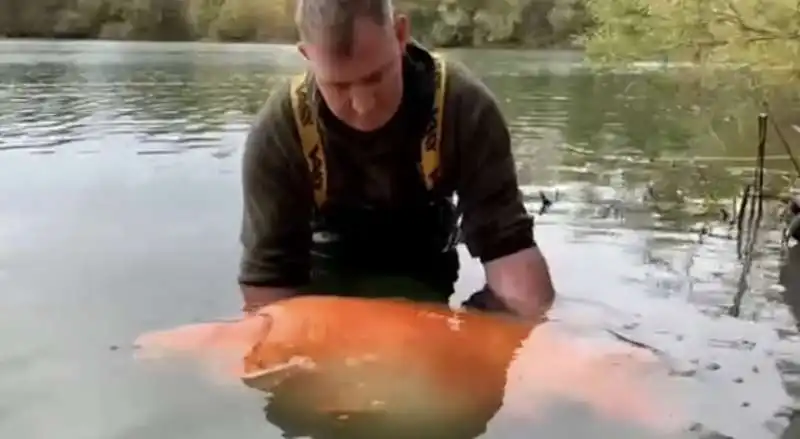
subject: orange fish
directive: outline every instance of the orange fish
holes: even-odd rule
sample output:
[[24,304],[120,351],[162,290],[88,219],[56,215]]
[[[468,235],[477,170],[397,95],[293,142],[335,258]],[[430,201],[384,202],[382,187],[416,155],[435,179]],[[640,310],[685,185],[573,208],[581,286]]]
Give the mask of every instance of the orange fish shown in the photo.
[[[194,325],[144,335],[137,340],[141,355],[156,357],[168,352],[182,352],[225,364],[225,369],[248,386],[270,394],[274,413],[308,413],[337,418],[357,417],[424,425],[461,425],[466,418],[484,425],[501,407],[514,418],[529,419],[546,415],[548,404],[564,399],[585,404],[604,416],[653,428],[666,427],[667,410],[646,383],[646,371],[659,361],[650,351],[618,342],[603,345],[594,340],[583,340],[559,330],[551,323],[536,325],[512,317],[471,310],[452,310],[447,305],[419,303],[401,299],[373,299],[330,296],[302,296],[276,302],[241,320]],[[513,383],[506,392],[507,380]]]

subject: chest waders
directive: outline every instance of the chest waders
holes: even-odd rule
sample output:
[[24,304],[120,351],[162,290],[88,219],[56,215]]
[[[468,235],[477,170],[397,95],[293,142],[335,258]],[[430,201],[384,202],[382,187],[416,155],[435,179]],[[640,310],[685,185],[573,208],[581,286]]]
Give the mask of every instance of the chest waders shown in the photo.
[[433,104],[421,138],[419,159],[416,165],[418,178],[408,184],[420,186],[420,195],[413,201],[390,208],[349,206],[329,197],[326,146],[321,139],[316,113],[309,102],[309,77],[308,73],[295,76],[291,83],[291,101],[304,156],[309,167],[315,205],[312,222],[311,283],[304,292],[385,297],[389,296],[445,302],[452,293],[459,266],[455,244],[457,216],[451,197],[436,190],[440,174],[440,155],[446,79],[445,61],[434,55],[435,72]]

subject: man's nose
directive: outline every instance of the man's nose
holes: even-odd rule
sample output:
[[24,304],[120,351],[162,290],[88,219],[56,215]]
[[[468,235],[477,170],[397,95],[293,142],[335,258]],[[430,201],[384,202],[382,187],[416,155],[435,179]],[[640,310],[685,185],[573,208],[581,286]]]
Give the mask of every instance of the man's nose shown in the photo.
[[373,111],[376,101],[374,91],[369,87],[357,87],[352,90],[351,99],[351,106],[356,113],[360,115],[364,115],[372,111]]

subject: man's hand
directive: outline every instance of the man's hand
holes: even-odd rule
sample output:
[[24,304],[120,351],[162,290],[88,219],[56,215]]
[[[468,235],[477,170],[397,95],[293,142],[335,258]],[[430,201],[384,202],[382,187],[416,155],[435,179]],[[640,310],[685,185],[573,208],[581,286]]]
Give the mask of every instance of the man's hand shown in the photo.
[[248,286],[242,285],[241,289],[244,301],[243,311],[248,314],[254,313],[264,306],[289,297],[295,296],[297,291],[289,288],[261,287]]
[[539,248],[529,248],[488,262],[484,265],[488,285],[506,305],[510,309],[522,317],[538,320],[543,319],[553,303],[555,295],[547,264]]

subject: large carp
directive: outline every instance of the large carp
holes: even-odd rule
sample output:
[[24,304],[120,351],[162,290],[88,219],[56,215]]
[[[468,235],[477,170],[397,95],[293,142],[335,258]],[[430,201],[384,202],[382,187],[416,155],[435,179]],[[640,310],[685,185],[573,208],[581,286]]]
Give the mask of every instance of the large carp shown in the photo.
[[445,305],[420,303],[401,299],[372,299],[329,296],[302,296],[277,302],[237,321],[198,324],[142,335],[137,342],[142,356],[157,357],[170,352],[181,352],[224,363],[225,370],[248,386],[272,394],[276,413],[312,413],[334,417],[367,417],[425,425],[463,425],[465,419],[484,424],[501,408],[511,417],[530,419],[546,415],[549,404],[565,401],[582,402],[600,415],[653,428],[667,427],[668,409],[647,382],[648,372],[659,360],[648,350],[617,341],[588,338],[559,330],[557,323],[535,324],[507,316],[471,310],[453,310]]

